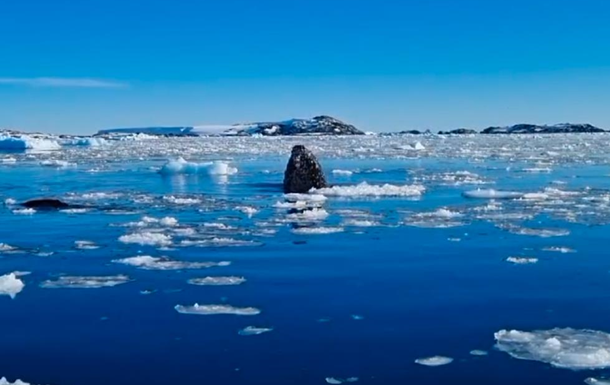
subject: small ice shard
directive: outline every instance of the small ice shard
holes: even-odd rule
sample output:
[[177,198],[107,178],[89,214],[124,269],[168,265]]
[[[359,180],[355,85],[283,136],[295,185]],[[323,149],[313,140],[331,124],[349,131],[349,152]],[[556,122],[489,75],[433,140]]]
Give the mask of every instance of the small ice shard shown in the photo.
[[228,286],[239,285],[245,282],[247,280],[243,277],[231,276],[210,276],[203,278],[195,278],[188,280],[188,283],[192,285],[205,286]]
[[487,356],[488,354],[488,352],[484,350],[471,350],[469,354],[473,356]]
[[345,228],[339,227],[300,227],[298,228],[292,229],[292,233],[303,235],[314,235],[329,234],[343,232]]
[[169,246],[172,242],[172,238],[169,236],[161,233],[151,232],[141,232],[139,233],[135,233],[124,235],[119,237],[119,241],[123,243],[130,244],[137,244],[145,246]]
[[98,249],[101,247],[91,241],[83,240],[79,240],[81,241],[75,241],[75,248],[81,250],[93,250]]
[[287,219],[293,221],[301,221],[306,222],[311,221],[315,222],[316,221],[321,221],[325,219],[329,216],[329,213],[325,210],[321,208],[310,208],[312,209],[307,209],[300,211],[294,212],[287,215]]
[[436,366],[441,366],[449,364],[453,362],[453,358],[441,356],[434,356],[432,357],[420,358],[415,360],[415,363],[420,365],[427,366],[435,367]]
[[6,275],[0,276],[0,295],[10,296],[12,300],[22,291],[25,286],[22,280],[19,279],[17,274],[14,272]]
[[463,196],[468,198],[483,199],[513,199],[522,197],[523,195],[522,193],[510,191],[503,191],[492,189],[477,189],[475,190],[467,191],[463,193]]
[[18,250],[17,248],[12,246],[5,243],[0,243],[0,253],[9,253]]
[[566,247],[546,247],[542,249],[543,251],[552,252],[557,252],[565,254],[568,253],[576,253],[576,250]]
[[241,308],[228,305],[203,305],[195,304],[192,306],[176,305],[175,309],[178,313],[194,315],[228,315],[251,316],[257,315],[261,312],[259,309],[252,307],[245,307]]
[[238,334],[242,336],[246,336],[259,335],[265,333],[271,332],[274,328],[265,328],[259,327],[249,326],[239,331]]
[[356,314],[352,315],[351,314],[351,318],[354,320],[363,320],[364,318],[364,316],[358,315],[354,315]]
[[508,257],[505,261],[515,264],[534,264],[538,262],[538,259],[533,257]]
[[580,330],[568,328],[556,328],[548,330],[540,330],[529,332],[514,330],[500,330],[494,334],[497,349],[508,354],[517,359],[536,361],[548,364],[558,368],[577,370],[593,370],[610,368],[610,334],[599,331],[589,330]]
[[20,215],[31,215],[36,214],[37,211],[35,209],[31,208],[25,208],[21,209],[18,209],[12,210],[13,214]]
[[50,289],[66,288],[77,289],[94,289],[99,288],[112,287],[129,282],[130,281],[129,277],[122,275],[118,275],[114,276],[62,276],[54,280],[48,280],[41,283],[39,287]]
[[155,257],[144,255],[115,260],[112,262],[132,266],[146,270],[171,270],[194,269],[202,269],[219,266],[228,266],[231,262],[192,262],[173,260],[166,257]]
[[591,377],[588,378],[584,380],[585,384],[590,385],[610,385],[610,379],[599,379]]
[[344,379],[342,378],[328,377],[324,380],[329,384],[333,385],[337,385],[347,383],[353,383],[358,381],[360,379],[357,377],[352,377]]
[[347,170],[336,169],[332,170],[333,175],[342,176],[350,176],[354,173],[353,172],[348,170]]
[[249,217],[247,218],[252,218],[259,210],[253,207],[247,206],[238,206],[234,208],[237,210],[247,215]]

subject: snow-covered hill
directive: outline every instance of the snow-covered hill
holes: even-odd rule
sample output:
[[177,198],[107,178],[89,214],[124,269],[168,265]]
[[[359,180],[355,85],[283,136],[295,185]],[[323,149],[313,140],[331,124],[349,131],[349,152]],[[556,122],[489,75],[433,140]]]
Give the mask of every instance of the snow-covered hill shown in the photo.
[[364,133],[353,126],[331,117],[327,116],[318,116],[310,119],[293,119],[285,121],[275,122],[261,122],[244,124],[226,125],[209,125],[178,127],[153,127],[108,129],[99,131],[97,135],[111,135],[134,134],[140,133],[151,135],[182,136],[242,136],[261,135],[265,136],[322,135],[363,135]]

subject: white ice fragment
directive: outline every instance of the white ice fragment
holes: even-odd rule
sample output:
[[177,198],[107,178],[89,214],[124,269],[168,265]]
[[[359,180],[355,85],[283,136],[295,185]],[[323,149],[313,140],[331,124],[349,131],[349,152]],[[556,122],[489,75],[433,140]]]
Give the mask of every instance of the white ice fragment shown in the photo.
[[195,304],[192,306],[176,305],[175,309],[178,313],[194,315],[229,315],[252,316],[260,314],[261,310],[251,307],[234,307],[230,305],[203,305]]
[[54,280],[48,280],[41,283],[39,287],[50,289],[66,288],[81,289],[94,289],[99,288],[112,287],[129,282],[129,277],[122,275],[117,275],[115,276],[62,276]]
[[488,354],[488,352],[484,350],[471,350],[469,354],[475,356],[487,356]]
[[25,286],[22,280],[19,279],[17,273],[16,275],[14,272],[6,275],[0,276],[0,295],[10,296],[13,299],[22,291]]
[[514,199],[519,198],[523,196],[523,194],[519,192],[507,191],[503,191],[492,189],[477,189],[475,190],[467,191],[462,194],[467,198],[484,199]]
[[101,247],[100,246],[91,241],[83,240],[78,240],[80,241],[75,241],[75,248],[82,250],[93,250],[98,249]]
[[333,385],[337,385],[345,383],[353,383],[358,381],[360,379],[357,377],[352,377],[344,379],[342,378],[328,377],[324,380],[329,384]]
[[312,189],[311,193],[324,195],[325,196],[348,197],[420,197],[426,189],[420,185],[393,185],[389,184],[379,185],[372,185],[364,182],[357,185],[345,186],[336,186],[318,189]]
[[345,228],[339,227],[300,227],[298,228],[292,229],[292,233],[303,235],[314,235],[329,234],[343,232]]
[[453,358],[441,356],[434,356],[432,357],[420,358],[415,360],[415,363],[420,365],[427,366],[435,367],[436,366],[441,366],[449,364],[453,362]]
[[519,359],[536,361],[549,364],[555,367],[574,370],[595,369],[602,369],[610,367],[610,334],[599,331],[589,330],[580,330],[569,328],[557,328],[553,329],[528,332],[515,330],[501,330],[494,334],[496,346],[499,350],[507,353],[513,357]]
[[161,233],[149,232],[140,232],[124,235],[119,237],[119,241],[123,243],[130,244],[136,244],[152,246],[166,246],[171,245],[172,241],[172,237]]
[[194,269],[202,269],[219,266],[226,266],[230,265],[230,262],[191,262],[172,260],[166,257],[155,257],[143,255],[144,256],[138,256],[115,260],[112,261],[115,263],[122,264],[131,266],[146,270],[171,270]]
[[534,264],[538,262],[538,258],[528,257],[508,257],[505,261],[515,264]]
[[230,276],[209,276],[202,278],[195,278],[188,280],[189,284],[201,286],[230,286],[239,285],[247,281],[244,277]]
[[350,176],[354,173],[353,172],[348,170],[334,169],[336,170],[332,170],[332,172],[334,175],[341,176]]
[[266,333],[273,331],[273,328],[267,328],[251,326],[248,326],[238,332],[239,335],[243,336],[247,336],[258,335]]

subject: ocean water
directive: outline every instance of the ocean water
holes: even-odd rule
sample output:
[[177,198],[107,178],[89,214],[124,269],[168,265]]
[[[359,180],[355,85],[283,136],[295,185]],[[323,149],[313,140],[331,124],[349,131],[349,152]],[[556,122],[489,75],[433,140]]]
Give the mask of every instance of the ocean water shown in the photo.
[[[607,251],[610,217],[610,135],[559,135],[555,136],[458,137],[264,138],[181,138],[112,141],[96,147],[66,147],[53,151],[0,153],[0,277],[18,271],[9,284],[0,282],[0,376],[33,384],[76,385],[139,384],[314,384],[337,383],[378,384],[557,384],[600,383],[610,371],[610,259]],[[286,198],[280,185],[292,145],[304,144],[317,154],[334,189]],[[17,203],[37,197],[56,197],[80,207],[71,211],[24,211]],[[240,314],[184,314],[216,310]],[[478,190],[479,199],[464,197],[464,193]],[[114,277],[112,282],[91,277]]]

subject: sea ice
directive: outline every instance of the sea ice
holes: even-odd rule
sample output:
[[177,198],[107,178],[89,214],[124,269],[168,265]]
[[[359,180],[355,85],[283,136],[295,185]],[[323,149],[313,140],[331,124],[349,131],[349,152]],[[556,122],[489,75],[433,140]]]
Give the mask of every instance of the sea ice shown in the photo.
[[261,335],[259,334],[267,333],[273,331],[273,329],[271,328],[264,328],[260,327],[248,326],[238,332],[239,335],[244,336]]
[[538,262],[538,258],[528,257],[508,257],[505,261],[515,264],[533,264]]
[[475,190],[467,191],[462,194],[467,198],[484,199],[513,199],[522,197],[523,195],[522,193],[510,191],[501,191],[493,189],[477,189]]
[[420,185],[393,185],[389,184],[379,185],[372,185],[364,182],[357,185],[347,186],[336,186],[319,189],[312,189],[311,192],[315,194],[320,194],[326,196],[349,197],[420,197],[426,189]]
[[119,237],[119,241],[123,243],[130,244],[137,244],[151,246],[167,246],[171,245],[172,241],[171,236],[160,233],[150,232],[141,232],[139,233],[135,233],[124,235]]
[[228,286],[239,285],[247,281],[244,277],[230,276],[209,276],[204,278],[195,278],[188,280],[189,284],[201,286]]
[[16,275],[14,272],[6,275],[0,276],[0,295],[10,296],[13,299],[22,291],[25,286],[22,280],[19,279],[17,273]]
[[299,227],[292,229],[292,232],[296,234],[307,235],[312,235],[329,234],[343,232],[345,228],[339,227]]
[[256,308],[250,307],[239,308],[228,305],[203,305],[195,304],[192,306],[176,305],[175,309],[178,313],[194,315],[229,315],[252,316],[260,314],[260,310]]
[[555,367],[575,370],[594,369],[602,369],[610,367],[610,334],[599,331],[587,330],[580,330],[568,328],[557,328],[553,329],[528,332],[515,330],[502,330],[495,333],[496,346],[499,350],[507,353],[513,357],[519,359],[537,361],[549,364]]
[[441,356],[434,356],[432,357],[420,358],[415,360],[415,363],[420,365],[427,366],[435,367],[436,366],[441,366],[449,364],[453,362],[453,358]]
[[352,377],[344,379],[342,378],[328,377],[324,380],[329,384],[333,385],[337,385],[345,383],[353,383],[358,381],[359,379],[356,377]]
[[168,161],[161,169],[160,173],[165,175],[186,174],[196,174],[205,173],[209,175],[233,175],[239,171],[235,168],[230,166],[229,163],[221,161],[207,162],[201,163],[189,162],[181,158],[176,158],[178,159]]
[[0,385],[32,385],[29,383],[27,383],[19,379],[18,379],[14,382],[12,382],[8,381],[5,377],[1,377],[3,378],[0,378]]
[[62,276],[54,280],[48,280],[41,283],[39,287],[51,289],[65,288],[84,289],[90,289],[112,287],[129,282],[130,281],[129,277],[122,275],[117,275],[115,276]]
[[145,255],[143,256],[138,256],[115,260],[112,262],[132,266],[142,269],[149,270],[171,270],[194,269],[201,269],[219,266],[228,266],[231,262],[191,262],[172,260],[166,257],[154,257]]

